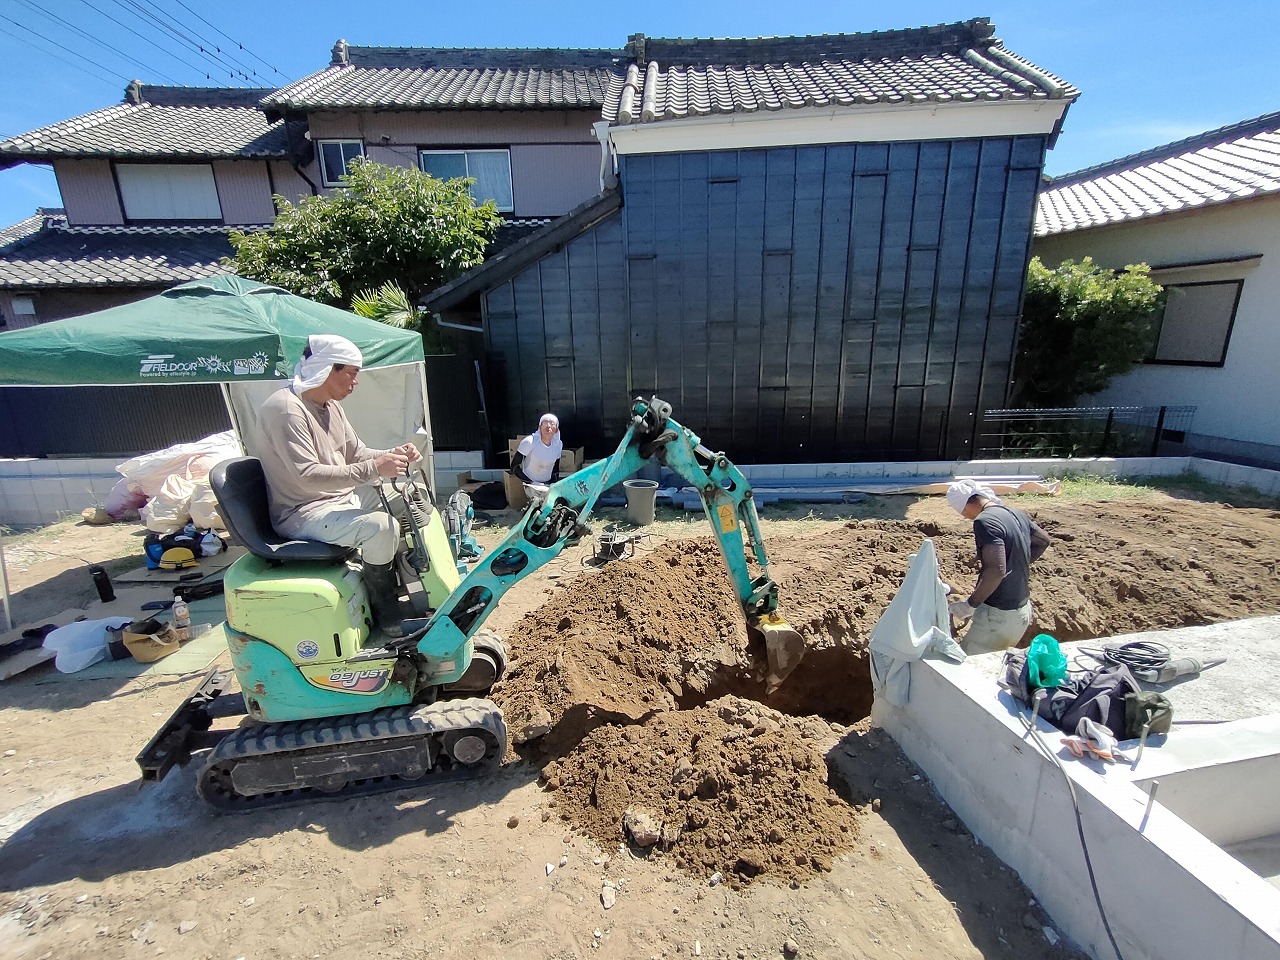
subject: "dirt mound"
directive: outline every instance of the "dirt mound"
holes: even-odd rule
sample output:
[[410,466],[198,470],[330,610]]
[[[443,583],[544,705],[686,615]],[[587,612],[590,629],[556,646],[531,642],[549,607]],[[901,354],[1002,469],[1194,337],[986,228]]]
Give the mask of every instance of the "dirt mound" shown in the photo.
[[717,873],[733,888],[763,877],[776,881],[804,881],[818,871],[830,870],[834,857],[856,839],[856,810],[829,787],[824,759],[811,740],[826,733],[826,725],[811,719],[820,729],[807,730],[802,723],[750,701],[726,697],[692,710],[663,712],[642,725],[606,726],[596,729],[569,756],[543,769],[561,816],[584,829],[606,848],[627,837],[640,846],[659,846],[683,869],[706,879]]
[[[714,540],[668,541],[646,556],[611,563],[595,574],[579,577],[516,625],[509,636],[516,659],[493,697],[505,713],[519,751],[538,761],[560,761],[549,769],[565,817],[605,843],[620,840],[621,818],[629,806],[643,805],[678,838],[666,843],[677,863],[695,872],[720,872],[737,880],[800,878],[826,862],[833,850],[820,846],[821,836],[847,843],[850,823],[820,825],[811,833],[797,825],[826,807],[825,768],[779,716],[816,716],[848,724],[868,716],[872,698],[866,655],[871,630],[901,583],[912,555],[926,536],[935,542],[944,579],[967,591],[976,571],[971,525],[957,517],[951,522],[863,519],[814,537],[770,540],[771,574],[780,586],[780,611],[806,638],[805,660],[774,695],[764,696],[765,652],[748,639],[743,615]],[[1069,641],[1280,612],[1280,525],[1274,512],[1171,500],[1160,505],[1111,503],[1103,514],[1094,505],[1059,502],[1029,511],[1056,538],[1054,547],[1033,570],[1032,599],[1037,613],[1031,629]],[[703,779],[715,788],[698,792]]]

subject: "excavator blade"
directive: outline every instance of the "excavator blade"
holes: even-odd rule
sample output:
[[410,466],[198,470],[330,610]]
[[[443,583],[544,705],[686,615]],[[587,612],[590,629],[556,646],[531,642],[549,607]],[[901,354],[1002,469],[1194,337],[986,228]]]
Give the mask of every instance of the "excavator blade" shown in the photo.
[[787,621],[775,613],[748,618],[748,630],[754,635],[764,640],[769,668],[766,680],[766,693],[771,695],[800,663],[805,651],[804,639]]

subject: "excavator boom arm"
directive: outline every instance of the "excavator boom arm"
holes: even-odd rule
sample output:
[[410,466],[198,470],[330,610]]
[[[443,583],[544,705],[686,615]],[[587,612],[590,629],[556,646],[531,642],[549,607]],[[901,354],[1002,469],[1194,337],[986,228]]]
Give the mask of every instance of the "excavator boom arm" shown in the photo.
[[[630,424],[613,455],[552,484],[542,502],[535,502],[499,546],[479,562],[440,606],[422,632],[406,637],[427,660],[449,658],[474,635],[508,589],[553,559],[583,527],[603,492],[636,472],[653,457],[697,489],[749,624],[764,635],[770,661],[770,686],[774,688],[797,663],[804,650],[798,635],[777,616],[777,587],[770,577],[751,486],[741,471],[722,454],[710,452],[693,432],[671,418],[671,406],[655,397],[647,401],[637,397],[632,406]],[[753,578],[745,548],[749,548],[760,573]]]

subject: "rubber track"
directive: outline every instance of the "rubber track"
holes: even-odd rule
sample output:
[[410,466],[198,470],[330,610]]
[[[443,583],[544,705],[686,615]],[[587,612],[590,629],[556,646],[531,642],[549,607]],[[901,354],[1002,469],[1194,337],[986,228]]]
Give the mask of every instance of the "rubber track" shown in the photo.
[[[333,799],[344,799],[386,792],[426,782],[427,778],[408,779],[393,775],[351,782],[337,793],[308,787],[252,796],[229,793],[231,771],[236,765],[254,757],[297,752],[317,753],[361,743],[425,737],[435,739],[431,752],[436,762],[429,775],[432,780],[451,773],[482,774],[497,768],[507,749],[507,730],[498,707],[487,699],[472,698],[443,701],[428,705],[383,708],[363,714],[289,722],[257,724],[239,729],[225,737],[211,752],[196,778],[199,796],[220,812],[250,812]],[[439,748],[443,734],[467,730],[486,732],[496,742],[478,764],[468,767],[457,764]]]

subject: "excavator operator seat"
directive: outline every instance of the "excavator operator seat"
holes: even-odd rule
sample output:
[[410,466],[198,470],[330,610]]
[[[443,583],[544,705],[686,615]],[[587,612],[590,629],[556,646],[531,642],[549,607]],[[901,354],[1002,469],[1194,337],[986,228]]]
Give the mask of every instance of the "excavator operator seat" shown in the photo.
[[313,540],[284,538],[274,528],[270,520],[265,476],[260,461],[254,457],[241,457],[223,461],[214,466],[210,474],[210,483],[217,500],[221,517],[230,533],[254,555],[274,565],[292,561],[323,561],[338,562],[345,559],[352,548]]

